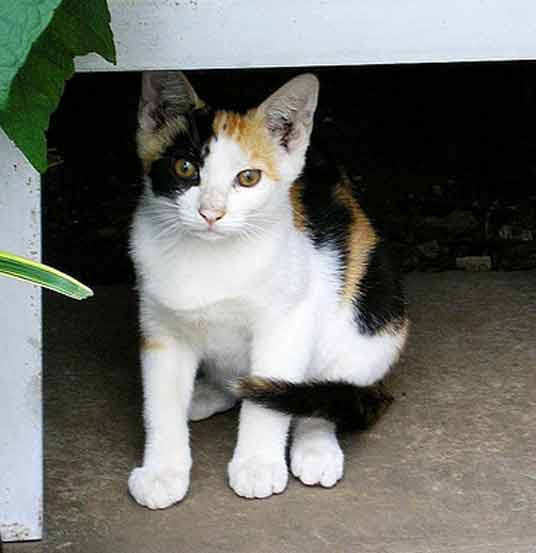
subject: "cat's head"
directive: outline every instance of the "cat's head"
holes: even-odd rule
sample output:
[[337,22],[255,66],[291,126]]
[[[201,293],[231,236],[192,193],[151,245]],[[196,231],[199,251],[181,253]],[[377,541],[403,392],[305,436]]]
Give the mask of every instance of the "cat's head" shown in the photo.
[[279,209],[289,202],[289,188],[303,169],[318,97],[318,79],[309,73],[294,78],[270,96],[260,105],[243,114],[213,110],[200,99],[182,73],[155,71],[143,73],[137,137],[138,151],[143,164],[150,201],[166,210],[166,220],[173,222],[176,229],[208,240],[255,233],[276,220]]

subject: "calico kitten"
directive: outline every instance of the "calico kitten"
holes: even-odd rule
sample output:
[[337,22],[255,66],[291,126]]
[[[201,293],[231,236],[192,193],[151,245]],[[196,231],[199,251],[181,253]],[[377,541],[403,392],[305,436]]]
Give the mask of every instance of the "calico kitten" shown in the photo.
[[[408,327],[400,283],[373,228],[353,196],[349,180],[326,165],[311,171],[304,168],[318,96],[318,80],[310,73],[292,79],[258,107],[243,114],[213,110],[200,100],[181,72],[146,72],[143,76],[137,140],[145,175],[145,187],[132,226],[131,249],[137,272],[140,296],[141,346],[146,437],[143,465],[133,470],[129,480],[129,491],[138,503],[154,509],[166,507],[184,498],[189,486],[191,462],[187,420],[199,420],[230,408],[242,397],[237,444],[228,468],[229,485],[241,497],[260,498],[284,491],[289,477],[285,457],[291,414],[296,416],[290,453],[291,473],[307,485],[333,486],[343,476],[343,454],[337,440],[335,423],[349,421],[358,426],[366,421],[365,405],[376,393],[368,386],[382,378],[396,361],[405,342]],[[201,362],[204,376],[195,380]]]

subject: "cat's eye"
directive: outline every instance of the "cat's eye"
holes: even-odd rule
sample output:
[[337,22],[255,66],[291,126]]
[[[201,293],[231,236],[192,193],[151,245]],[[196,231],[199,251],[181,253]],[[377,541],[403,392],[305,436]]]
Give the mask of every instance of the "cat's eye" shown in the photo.
[[189,161],[185,159],[178,159],[175,163],[174,167],[176,173],[179,177],[187,179],[191,179],[197,176],[197,169],[195,165]]
[[239,184],[244,187],[251,187],[257,184],[260,180],[262,174],[260,170],[256,169],[248,169],[238,173],[237,177]]

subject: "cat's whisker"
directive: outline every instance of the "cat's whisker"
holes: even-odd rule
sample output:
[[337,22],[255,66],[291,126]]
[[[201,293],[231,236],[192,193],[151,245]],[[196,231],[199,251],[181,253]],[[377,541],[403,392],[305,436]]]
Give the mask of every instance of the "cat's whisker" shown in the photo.
[[175,220],[176,221],[163,223],[160,222],[156,225],[159,227],[159,231],[155,237],[156,240],[161,239],[167,235],[175,233],[179,228],[179,223]]
[[249,230],[247,227],[243,227],[239,229],[237,233],[237,237],[241,239],[250,239],[256,236],[255,232],[250,229]]
[[253,224],[249,222],[242,222],[239,228],[239,237],[254,238],[262,237],[265,231],[263,227]]

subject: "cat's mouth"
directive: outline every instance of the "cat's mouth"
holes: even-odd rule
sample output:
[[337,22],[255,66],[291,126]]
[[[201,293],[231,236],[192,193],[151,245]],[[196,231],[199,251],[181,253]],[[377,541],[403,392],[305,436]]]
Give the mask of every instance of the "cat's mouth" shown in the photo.
[[213,228],[208,228],[204,230],[198,230],[193,233],[197,238],[204,240],[211,241],[215,241],[220,240],[226,237],[225,234]]

